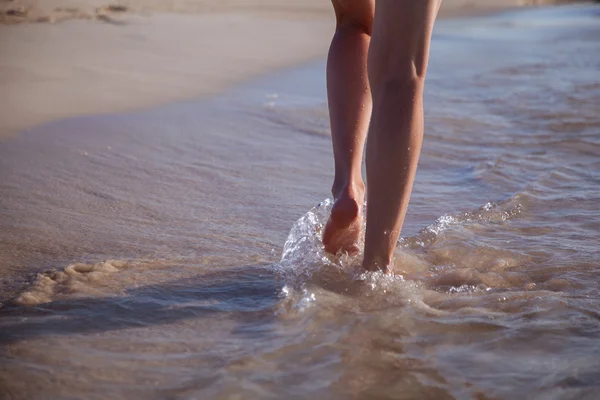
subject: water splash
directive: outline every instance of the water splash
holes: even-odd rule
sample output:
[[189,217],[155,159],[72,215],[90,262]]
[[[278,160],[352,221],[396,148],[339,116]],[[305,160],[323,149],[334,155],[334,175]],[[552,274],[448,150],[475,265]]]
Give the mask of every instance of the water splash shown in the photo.
[[[334,256],[325,252],[322,242],[322,234],[333,204],[332,199],[326,199],[310,210],[294,224],[284,246],[280,263],[274,267],[286,283],[281,294],[282,298],[295,298],[297,307],[304,308],[314,303],[316,299],[315,292],[309,288],[318,287],[346,293],[355,292],[353,288],[360,286],[359,290],[385,293],[399,284],[417,279],[413,283],[419,285],[418,279],[431,279],[453,273],[454,267],[445,265],[435,265],[413,254],[413,250],[426,250],[432,246],[440,235],[449,230],[474,224],[501,224],[523,213],[523,206],[516,197],[498,203],[488,202],[475,211],[444,215],[412,237],[399,238],[397,259],[400,264],[410,264],[412,271],[407,279],[405,273],[386,274],[379,272],[365,272],[361,267],[362,253],[352,257],[345,255]],[[443,291],[450,293],[469,293],[485,291],[489,289],[484,285],[464,285],[445,285]]]
[[333,203],[331,199],[326,199],[313,208],[298,220],[292,228],[284,245],[281,261],[281,265],[286,265],[295,261],[299,261],[299,257],[305,258],[305,253],[301,250],[306,250],[321,259],[325,261],[324,250],[320,242],[325,221],[329,214]]
[[398,242],[400,246],[413,249],[416,248],[424,248],[432,244],[441,233],[453,227],[462,226],[466,226],[472,224],[501,224],[514,218],[522,214],[524,207],[519,201],[519,197],[517,196],[498,203],[490,202],[486,203],[477,210],[473,212],[466,212],[454,214],[447,214],[440,217],[434,222],[422,230],[416,235],[412,237],[400,238]]

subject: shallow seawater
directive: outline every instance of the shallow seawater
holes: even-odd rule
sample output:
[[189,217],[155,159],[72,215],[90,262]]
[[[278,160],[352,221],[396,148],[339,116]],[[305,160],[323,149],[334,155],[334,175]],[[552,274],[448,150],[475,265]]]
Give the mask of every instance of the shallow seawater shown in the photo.
[[177,399],[232,398],[486,398],[593,399],[600,393],[600,207],[600,8],[588,5],[512,12],[485,18],[440,21],[436,27],[426,94],[426,135],[419,171],[403,235],[398,244],[393,276],[361,272],[358,258],[325,255],[319,240],[331,203],[326,199],[333,174],[322,62],[265,77],[212,100],[181,103],[133,114],[76,118],[43,126],[0,144],[1,232],[0,386],[5,398],[136,398]]

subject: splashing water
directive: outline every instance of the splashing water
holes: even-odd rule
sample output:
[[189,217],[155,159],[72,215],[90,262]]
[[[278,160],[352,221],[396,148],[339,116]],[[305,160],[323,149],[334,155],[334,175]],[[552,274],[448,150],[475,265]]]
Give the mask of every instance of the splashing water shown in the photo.
[[[435,281],[440,289],[448,293],[469,293],[492,290],[484,282],[456,284],[444,283],[445,278],[458,272],[450,265],[437,265],[429,260],[426,253],[444,233],[453,230],[462,230],[474,225],[482,226],[502,224],[520,215],[523,211],[523,206],[515,197],[499,203],[488,202],[475,211],[441,216],[433,223],[420,231],[418,235],[399,239],[392,274],[387,274],[380,272],[365,272],[361,267],[362,252],[352,257],[346,254],[334,256],[325,252],[322,242],[322,233],[332,207],[333,202],[330,198],[323,201],[309,211],[294,224],[285,243],[280,263],[274,267],[286,282],[282,290],[282,298],[298,295],[297,304],[304,307],[316,301],[315,292],[310,290],[316,286],[347,293],[357,293],[357,287],[368,288],[372,291],[379,291],[384,294],[401,284],[404,290],[409,286],[421,286]],[[462,278],[456,278],[459,283]]]

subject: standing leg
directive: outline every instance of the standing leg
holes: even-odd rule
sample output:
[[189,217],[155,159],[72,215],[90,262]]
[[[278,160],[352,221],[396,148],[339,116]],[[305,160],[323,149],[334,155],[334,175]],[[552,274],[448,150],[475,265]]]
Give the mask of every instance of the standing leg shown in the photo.
[[423,90],[427,67],[430,41],[435,19],[442,0],[377,0],[372,38],[368,61],[369,80],[373,99],[373,110],[367,146],[367,171],[368,199],[367,224],[363,265],[365,269],[387,271],[392,261],[393,254],[404,220],[415,176],[423,138]]
[[323,234],[323,242],[326,250],[334,254],[341,250],[351,253],[358,252],[357,243],[363,224],[361,214],[364,198],[364,184],[361,173],[364,145],[372,108],[367,69],[367,61],[374,10],[374,0],[333,0],[337,22],[335,34],[331,44],[327,65],[327,83],[330,118],[335,166],[335,174],[332,192],[335,201],[330,217]]

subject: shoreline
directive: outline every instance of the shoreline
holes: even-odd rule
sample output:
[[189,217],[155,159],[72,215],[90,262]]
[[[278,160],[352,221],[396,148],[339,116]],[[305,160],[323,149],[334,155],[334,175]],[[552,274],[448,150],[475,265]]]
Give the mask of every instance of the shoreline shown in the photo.
[[[30,128],[61,119],[82,116],[136,111],[175,102],[219,94],[237,84],[270,72],[290,67],[325,56],[334,30],[333,13],[329,2],[324,0],[308,0],[301,5],[282,4],[273,0],[260,0],[249,4],[242,0],[223,5],[211,0],[199,0],[195,2],[123,1],[123,11],[110,11],[112,6],[102,1],[90,0],[20,0],[10,3],[10,8],[22,10],[12,16],[32,23],[0,24],[0,91],[5,94],[0,103],[0,141]],[[471,2],[463,0],[448,0],[443,3],[440,18],[468,17],[504,11],[515,7],[565,2],[502,0]]]

